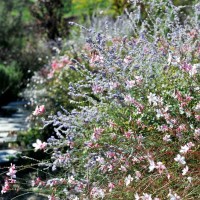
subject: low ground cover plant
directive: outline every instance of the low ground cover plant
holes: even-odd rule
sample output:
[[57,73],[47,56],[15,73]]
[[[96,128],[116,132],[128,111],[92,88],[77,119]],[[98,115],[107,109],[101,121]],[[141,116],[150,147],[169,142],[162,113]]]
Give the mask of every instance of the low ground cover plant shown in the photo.
[[[48,72],[47,85],[50,83],[65,87],[62,75],[71,70],[78,77],[70,82],[66,81],[68,86],[66,95],[70,104],[74,105],[73,109],[66,110],[63,106],[57,114],[52,114],[45,118],[44,127],[52,126],[54,130],[50,137],[45,142],[38,139],[32,145],[36,151],[44,151],[51,156],[51,160],[38,161],[38,168],[47,174],[41,177],[38,172],[29,184],[37,191],[48,193],[50,199],[86,199],[120,199],[153,200],[166,199],[174,200],[185,199],[198,199],[200,190],[199,181],[199,142],[200,130],[199,123],[200,119],[199,56],[200,52],[199,35],[199,4],[192,7],[193,15],[183,21],[179,20],[180,7],[176,7],[169,2],[161,1],[160,4],[149,4],[152,8],[162,6],[164,13],[162,18],[150,18],[151,24],[146,21],[141,22],[135,12],[130,14],[127,26],[131,26],[132,34],[121,36],[111,35],[109,31],[100,32],[80,26],[87,36],[86,41],[87,48],[82,48],[80,57],[71,59],[67,57],[67,62],[61,57],[51,62],[52,69]],[[24,168],[11,164],[6,176],[4,185],[1,192],[5,193],[15,188],[18,182],[17,173]],[[44,114],[46,102],[38,105],[32,115],[40,117]]]

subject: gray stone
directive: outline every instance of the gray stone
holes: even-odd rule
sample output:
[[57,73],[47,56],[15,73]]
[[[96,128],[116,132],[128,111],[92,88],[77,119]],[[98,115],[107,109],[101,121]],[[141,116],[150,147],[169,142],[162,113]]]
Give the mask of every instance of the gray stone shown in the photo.
[[17,141],[17,135],[13,135],[15,136],[11,136],[0,138],[0,144],[7,143],[12,143]]
[[19,155],[20,153],[20,152],[16,150],[10,149],[6,149],[8,150],[0,150],[0,163],[2,163],[9,162],[9,158],[11,157],[14,158],[12,157],[16,158],[18,153]]
[[[18,101],[16,102],[12,102],[1,108],[2,109],[4,109],[3,113],[7,113],[11,112],[8,110],[13,110],[9,116],[10,117],[0,117],[0,148],[7,148],[11,145],[17,141],[17,132],[27,130],[27,124],[26,119],[29,114],[29,113],[24,106],[27,103],[25,102]],[[15,150],[11,149],[8,149],[4,150],[0,150],[0,163],[9,162],[9,157],[16,157],[16,156],[19,152]]]

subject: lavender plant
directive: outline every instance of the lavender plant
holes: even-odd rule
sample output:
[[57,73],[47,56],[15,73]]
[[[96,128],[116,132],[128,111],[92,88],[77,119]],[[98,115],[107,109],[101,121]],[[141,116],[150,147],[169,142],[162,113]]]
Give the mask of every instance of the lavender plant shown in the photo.
[[[131,27],[129,34],[122,36],[115,30],[114,37],[107,26],[103,32],[97,32],[78,25],[87,36],[86,40],[87,48],[83,47],[80,56],[76,59],[70,59],[68,70],[72,70],[81,78],[69,83],[68,93],[71,103],[76,106],[74,110],[69,111],[62,107],[61,111],[54,115],[50,115],[44,122],[44,126],[54,126],[54,134],[45,142],[38,140],[32,145],[37,150],[43,150],[51,155],[51,160],[45,160],[37,165],[47,170],[49,177],[43,179],[37,176],[32,182],[32,186],[40,190],[48,189],[49,199],[124,199],[149,200],[168,199],[172,200],[185,199],[198,199],[200,190],[198,166],[199,162],[200,111],[199,80],[199,55],[200,51],[199,36],[199,4],[191,8],[194,14],[183,21],[178,20],[182,7],[176,7],[169,1],[150,1],[149,20],[141,21],[135,13],[129,14],[126,26]],[[15,185],[17,169],[11,164],[6,182],[2,189],[2,193],[6,192]],[[153,15],[157,12],[161,5],[164,12],[160,15]],[[62,72],[56,71],[58,77]],[[55,64],[62,63],[62,59]]]

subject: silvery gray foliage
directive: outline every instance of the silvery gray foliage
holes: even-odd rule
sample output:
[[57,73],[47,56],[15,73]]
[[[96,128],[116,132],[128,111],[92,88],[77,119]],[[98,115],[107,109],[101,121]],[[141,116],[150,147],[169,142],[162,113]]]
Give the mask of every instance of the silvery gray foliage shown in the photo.
[[[88,101],[94,101],[85,91],[84,89],[91,89],[94,85],[96,88],[96,93],[101,96],[101,100],[107,100],[116,99],[112,97],[118,97],[118,100],[123,98],[127,91],[127,87],[125,80],[133,80],[135,75],[140,74],[147,85],[154,76],[159,76],[163,69],[167,68],[172,61],[170,61],[170,56],[172,60],[184,59],[185,62],[192,62],[192,54],[198,46],[198,42],[192,42],[192,38],[188,37],[188,33],[193,29],[197,31],[199,27],[198,23],[194,23],[196,16],[192,17],[183,23],[179,20],[178,15],[179,9],[166,10],[166,16],[163,20],[156,18],[155,22],[151,27],[147,26],[146,21],[143,22],[141,26],[137,27],[137,33],[133,39],[130,35],[122,38],[118,41],[112,40],[110,36],[107,32],[98,32],[98,33],[85,29],[88,36],[86,40],[92,50],[94,50],[99,57],[98,60],[93,62],[93,68],[92,72],[88,70],[83,65],[82,68],[81,73],[85,75],[86,82],[83,80],[76,83],[72,83],[70,86],[70,92],[69,94],[75,97],[79,97],[88,98]],[[170,46],[171,48],[179,46],[185,47],[190,46],[191,50],[186,54],[181,49],[171,55]],[[164,42],[166,36],[171,45],[166,44],[168,50],[160,50],[158,46],[158,42]],[[166,34],[162,29],[164,22],[169,30]],[[115,83],[121,85],[116,89],[111,85]],[[79,71],[79,65],[76,61],[77,71]],[[85,55],[86,61],[92,60]],[[172,23],[171,17],[175,17]],[[110,41],[112,44],[106,46]],[[182,58],[184,54],[185,58]]]

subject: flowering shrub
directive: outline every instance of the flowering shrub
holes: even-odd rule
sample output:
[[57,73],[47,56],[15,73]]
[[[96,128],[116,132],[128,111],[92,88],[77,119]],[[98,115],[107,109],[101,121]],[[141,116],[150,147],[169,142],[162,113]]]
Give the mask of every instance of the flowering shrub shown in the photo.
[[[165,7],[165,15],[167,34],[161,30],[165,22],[158,18],[150,27],[145,20],[141,25],[137,18],[131,17],[130,21],[133,26],[132,29],[133,33],[124,37],[114,38],[106,32],[100,33],[85,29],[88,33],[87,47],[92,50],[92,54],[84,54],[81,59],[74,60],[69,64],[77,76],[82,78],[70,81],[69,86],[70,103],[76,104],[76,109],[69,111],[63,108],[57,114],[49,116],[44,122],[44,126],[54,126],[54,134],[46,141],[37,140],[33,145],[36,150],[43,150],[51,155],[51,159],[38,164],[48,171],[50,177],[45,178],[37,177],[32,181],[32,186],[39,190],[48,189],[50,199],[122,199],[151,200],[168,199],[172,200],[185,199],[199,199],[199,187],[198,176],[200,127],[199,76],[199,36],[197,20],[199,16],[199,5],[193,6],[194,16],[183,22],[178,20],[179,8],[162,3]],[[60,60],[54,64],[56,70],[60,70]]]

